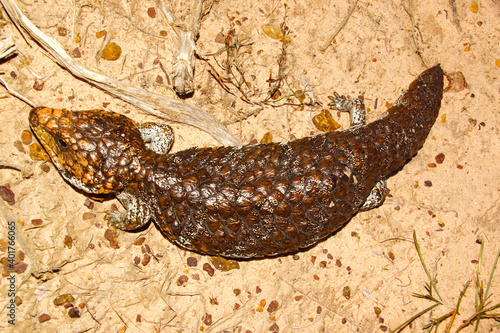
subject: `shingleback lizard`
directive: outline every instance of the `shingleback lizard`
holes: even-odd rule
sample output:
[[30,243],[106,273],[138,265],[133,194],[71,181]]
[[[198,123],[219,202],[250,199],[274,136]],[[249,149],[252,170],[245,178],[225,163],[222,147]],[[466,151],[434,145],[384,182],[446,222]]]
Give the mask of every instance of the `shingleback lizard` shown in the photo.
[[[77,111],[60,110],[43,107],[34,108],[28,116],[31,128],[64,178],[74,186],[88,193],[101,194],[115,194],[128,212],[122,213],[115,211],[108,212],[105,217],[109,224],[123,230],[134,230],[153,220],[169,240],[184,248],[205,254],[237,258],[267,257],[294,252],[314,245],[344,226],[358,211],[372,208],[382,203],[385,196],[385,178],[403,166],[422,146],[439,112],[443,91],[443,71],[439,65],[424,71],[380,118],[366,125],[364,105],[359,99],[349,100],[340,96],[331,97],[333,107],[351,113],[351,127],[344,131],[326,133],[287,142],[227,147],[193,148],[171,154],[165,154],[171,144],[169,126],[151,123],[139,124],[120,114],[101,110]],[[148,148],[144,142],[152,142]]]

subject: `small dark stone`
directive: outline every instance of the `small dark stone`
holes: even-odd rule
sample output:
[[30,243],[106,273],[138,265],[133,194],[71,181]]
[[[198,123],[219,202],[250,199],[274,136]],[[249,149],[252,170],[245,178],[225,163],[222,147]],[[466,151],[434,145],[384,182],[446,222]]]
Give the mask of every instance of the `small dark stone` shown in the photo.
[[82,56],[81,52],[79,48],[80,47],[76,47],[73,51],[71,51],[70,55],[74,58],[81,58]]
[[437,164],[442,164],[444,162],[445,156],[443,153],[439,153],[441,154],[438,154],[435,158]]
[[197,266],[197,259],[194,257],[188,257],[187,260],[187,264],[189,267],[193,267]]
[[177,283],[177,285],[180,286],[184,285],[189,280],[188,276],[184,275],[182,275],[178,278]]
[[38,90],[36,91],[40,91],[43,90],[44,84],[43,80],[42,82],[41,82],[37,80],[36,79],[33,85],[33,89]]
[[147,9],[147,13],[149,17],[154,18],[156,17],[156,12],[154,7],[150,7]]
[[42,225],[43,222],[42,219],[32,219],[31,222],[34,226],[38,226]]
[[205,270],[208,274],[209,276],[213,276],[215,271],[213,267],[210,264],[206,263],[203,266],[203,270]]
[[3,200],[12,205],[13,204],[15,203],[15,195],[13,191],[5,186],[0,186],[0,198],[1,196]]
[[67,29],[63,27],[58,27],[58,35],[63,37],[67,35]]
[[39,323],[42,323],[47,321],[51,319],[51,316],[47,314],[43,313],[45,314],[41,314],[38,318]]
[[75,307],[71,308],[68,312],[69,316],[72,318],[77,318],[81,317],[80,310],[78,307]]

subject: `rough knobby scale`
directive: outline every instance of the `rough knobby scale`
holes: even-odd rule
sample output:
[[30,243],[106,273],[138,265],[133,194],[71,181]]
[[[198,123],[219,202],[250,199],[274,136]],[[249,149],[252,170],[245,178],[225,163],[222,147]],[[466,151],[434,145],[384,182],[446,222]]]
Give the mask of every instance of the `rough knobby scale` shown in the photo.
[[[337,95],[333,102],[349,109],[356,120],[353,127],[345,131],[328,133],[287,142],[252,145],[236,147],[194,148],[172,154],[165,154],[171,143],[166,140],[170,134],[167,126],[153,123],[139,124],[120,114],[99,110],[77,112],[39,107],[30,112],[29,119],[32,129],[65,179],[78,188],[90,193],[114,193],[128,211],[126,213],[108,212],[106,218],[110,224],[123,230],[136,229],[153,219],[169,240],[182,247],[205,254],[239,258],[265,257],[293,252],[310,246],[324,239],[340,228],[362,209],[368,209],[383,202],[385,177],[400,168],[421,148],[439,112],[443,89],[443,71],[438,64],[422,73],[384,115],[370,124],[364,125],[364,105],[358,100],[347,100]],[[148,149],[145,145],[145,141],[153,142]],[[369,202],[378,196],[378,201]]]

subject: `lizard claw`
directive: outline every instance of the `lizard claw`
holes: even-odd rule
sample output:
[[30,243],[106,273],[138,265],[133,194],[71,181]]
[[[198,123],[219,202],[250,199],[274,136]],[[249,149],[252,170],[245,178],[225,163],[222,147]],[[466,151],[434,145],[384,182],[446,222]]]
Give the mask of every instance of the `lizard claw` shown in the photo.
[[340,95],[336,92],[334,92],[334,96],[328,96],[328,97],[332,102],[328,104],[330,108],[345,112],[350,110],[351,105],[352,103],[350,99],[343,95]]
[[120,226],[123,226],[123,220],[124,214],[118,211],[114,210],[107,210],[104,219],[108,222],[108,226],[119,229],[124,229]]

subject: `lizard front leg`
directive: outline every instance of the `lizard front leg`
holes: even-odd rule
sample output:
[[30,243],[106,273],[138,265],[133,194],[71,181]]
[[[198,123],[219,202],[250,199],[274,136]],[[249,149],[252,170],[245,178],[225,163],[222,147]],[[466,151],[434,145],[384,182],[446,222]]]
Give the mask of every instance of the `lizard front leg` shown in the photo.
[[152,216],[151,210],[146,202],[136,196],[133,195],[126,191],[123,191],[116,195],[116,197],[127,211],[124,213],[117,211],[108,211],[105,216],[105,218],[110,226],[126,231],[138,229],[148,223]]
[[150,122],[144,123],[135,123],[140,132],[142,138],[146,143],[150,143],[150,149],[156,153],[160,154],[164,154],[168,153],[172,146],[174,141],[174,135],[173,131],[171,127],[165,124]]
[[[108,211],[105,216],[109,225],[122,230],[135,230],[147,224],[153,215],[147,202],[140,198],[126,191],[121,191],[116,197],[127,211],[124,213],[117,211]],[[170,150],[174,140],[174,134],[172,128],[165,124],[150,122],[144,123],[135,123],[145,143],[150,143],[149,149],[158,154],[166,154]]]

